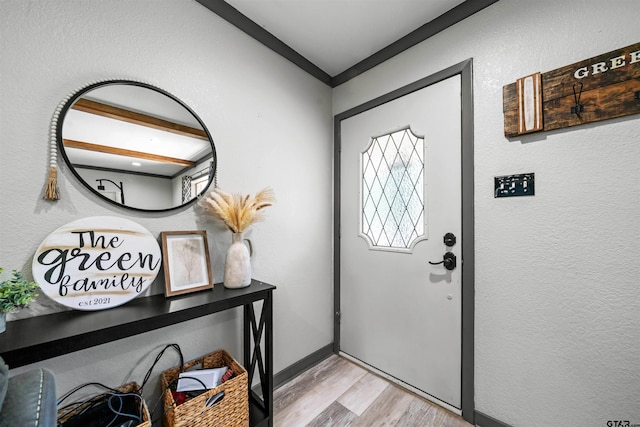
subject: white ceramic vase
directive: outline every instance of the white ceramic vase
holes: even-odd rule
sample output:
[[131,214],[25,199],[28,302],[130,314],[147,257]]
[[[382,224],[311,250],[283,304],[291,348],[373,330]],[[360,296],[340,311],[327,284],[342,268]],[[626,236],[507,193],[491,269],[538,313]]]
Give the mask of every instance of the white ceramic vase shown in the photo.
[[251,255],[251,241],[244,239],[243,233],[232,233],[232,242],[227,251],[225,263],[225,270],[223,283],[226,288],[242,288],[251,285],[251,265],[250,261]]

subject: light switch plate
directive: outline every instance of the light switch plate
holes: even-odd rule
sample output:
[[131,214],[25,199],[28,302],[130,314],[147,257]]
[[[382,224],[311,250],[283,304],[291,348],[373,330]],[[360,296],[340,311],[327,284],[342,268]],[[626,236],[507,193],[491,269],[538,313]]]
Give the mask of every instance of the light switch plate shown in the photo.
[[494,177],[494,197],[506,197],[527,196],[531,196],[535,195],[535,173],[525,173],[523,174],[507,175]]

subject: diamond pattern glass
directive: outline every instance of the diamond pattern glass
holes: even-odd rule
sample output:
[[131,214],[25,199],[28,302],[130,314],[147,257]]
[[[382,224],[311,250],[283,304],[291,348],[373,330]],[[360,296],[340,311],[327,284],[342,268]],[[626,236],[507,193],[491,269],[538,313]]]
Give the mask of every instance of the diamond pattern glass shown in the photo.
[[361,221],[362,231],[376,247],[406,249],[410,248],[415,240],[424,234],[424,138],[415,135],[407,128],[388,134],[373,138],[367,150],[362,153],[361,163],[362,183],[362,217]]

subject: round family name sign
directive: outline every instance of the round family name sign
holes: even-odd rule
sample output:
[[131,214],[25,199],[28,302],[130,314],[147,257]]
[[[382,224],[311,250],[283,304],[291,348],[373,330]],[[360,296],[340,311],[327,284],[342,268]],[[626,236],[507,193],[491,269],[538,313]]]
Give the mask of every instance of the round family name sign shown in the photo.
[[44,240],[35,253],[32,265],[33,277],[46,295],[61,304],[78,310],[101,310],[121,305],[133,299],[146,290],[156,277],[161,265],[161,252],[158,242],[145,228],[130,220],[116,217],[100,216],[86,218],[72,222],[57,229]]

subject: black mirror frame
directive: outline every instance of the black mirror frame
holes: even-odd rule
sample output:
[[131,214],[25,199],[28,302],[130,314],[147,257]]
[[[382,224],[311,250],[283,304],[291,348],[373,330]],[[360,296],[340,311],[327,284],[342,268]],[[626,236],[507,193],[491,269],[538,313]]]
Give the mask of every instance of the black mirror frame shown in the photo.
[[[87,188],[101,199],[113,205],[130,210],[141,212],[167,212],[183,208],[192,204],[214,183],[217,172],[217,155],[214,141],[208,129],[198,115],[187,105],[175,96],[165,90],[144,82],[122,79],[113,79],[94,82],[80,88],[71,95],[63,100],[64,105],[54,114],[55,133],[58,150],[61,154],[67,166],[84,187]],[[121,84],[141,87],[153,90],[166,96],[178,103],[188,111],[198,122],[208,137],[212,151],[212,161],[210,169],[208,184],[204,190],[185,203],[164,209],[148,209],[138,208],[119,203],[106,197],[101,194],[83,179],[73,166],[65,151],[62,134],[63,123],[67,112],[78,98],[90,91],[99,87],[116,84]]]

